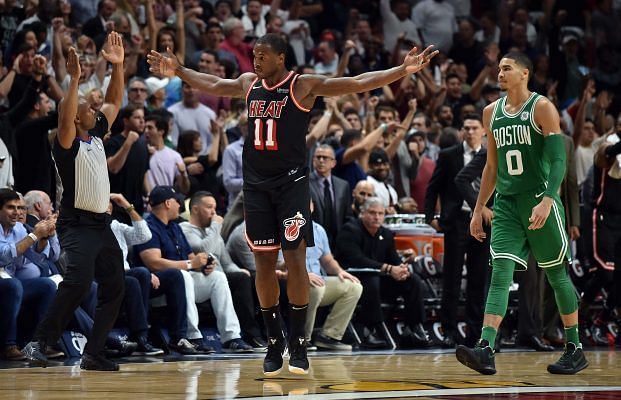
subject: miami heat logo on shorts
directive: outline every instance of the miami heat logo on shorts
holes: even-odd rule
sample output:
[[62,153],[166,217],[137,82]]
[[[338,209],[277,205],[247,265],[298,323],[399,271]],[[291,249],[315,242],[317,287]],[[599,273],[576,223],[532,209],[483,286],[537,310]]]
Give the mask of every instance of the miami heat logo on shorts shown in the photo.
[[306,224],[306,220],[299,211],[293,217],[285,219],[283,222],[285,229],[284,235],[286,240],[290,241],[294,241],[299,237],[300,228]]

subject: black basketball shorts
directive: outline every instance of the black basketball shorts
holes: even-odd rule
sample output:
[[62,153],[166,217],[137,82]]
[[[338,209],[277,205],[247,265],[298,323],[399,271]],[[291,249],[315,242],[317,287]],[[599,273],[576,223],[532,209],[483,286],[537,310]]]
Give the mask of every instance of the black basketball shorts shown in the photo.
[[310,212],[310,191],[308,174],[275,188],[263,189],[255,185],[244,184],[244,213],[246,225],[246,239],[252,251],[272,251],[280,249],[287,250],[293,250],[298,248],[301,241],[305,241],[308,247],[314,246],[312,223]]

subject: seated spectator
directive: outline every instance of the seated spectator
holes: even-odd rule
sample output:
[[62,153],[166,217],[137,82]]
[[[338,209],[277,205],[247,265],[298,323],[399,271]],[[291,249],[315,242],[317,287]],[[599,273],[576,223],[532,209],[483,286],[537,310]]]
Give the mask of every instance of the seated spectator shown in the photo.
[[[243,182],[242,167],[242,152],[247,132],[247,128],[243,129],[240,129],[241,137],[227,146],[223,153],[222,162],[223,184],[228,194],[228,201],[227,210],[231,208],[236,198],[241,191]],[[245,114],[244,121],[240,120],[239,127],[244,123],[242,122],[247,122],[247,114]]]
[[226,243],[226,248],[235,263],[242,266],[250,272],[252,277],[256,276],[256,267],[253,254],[248,245],[245,234],[245,230],[246,226],[244,221],[242,220],[241,224],[237,225],[230,234]]
[[253,280],[248,269],[242,269],[234,263],[227,250],[223,239],[220,235],[223,218],[216,213],[216,200],[210,192],[200,191],[193,195],[189,203],[190,213],[190,221],[181,223],[180,225],[185,236],[192,249],[196,253],[207,253],[213,255],[216,261],[215,271],[224,272],[228,281],[232,297],[233,304],[241,326],[241,330],[247,342],[251,344],[255,350],[266,350],[267,344],[262,337],[260,329],[255,318],[255,305],[253,293]]
[[[152,271],[164,271],[170,269],[189,271],[193,282],[195,302],[201,303],[210,299],[215,316],[224,350],[228,352],[249,352],[253,349],[241,339],[239,322],[233,306],[231,293],[224,272],[216,271],[214,262],[209,262],[207,253],[202,252],[194,254],[179,225],[175,221],[179,216],[179,209],[183,201],[183,196],[175,191],[172,187],[156,186],[150,193],[149,202],[151,206],[152,212],[146,219],[152,234],[151,240],[144,244],[135,246],[135,250],[140,262]],[[203,351],[214,351],[210,347],[203,344],[202,335],[198,327],[198,311],[196,316],[188,320],[192,330],[188,335],[197,348]],[[177,344],[184,346],[191,345],[183,339]],[[188,307],[196,309],[196,305],[191,302]],[[186,291],[191,289],[186,285]]]
[[382,200],[376,197],[366,199],[361,208],[360,219],[345,224],[337,239],[337,261],[348,268],[375,268],[379,273],[360,277],[364,289],[361,299],[361,304],[364,312],[360,314],[360,320],[368,329],[368,333],[363,339],[364,347],[386,347],[386,342],[378,337],[378,327],[384,320],[381,308],[381,297],[389,297],[393,300],[400,295],[405,299],[404,321],[406,326],[403,332],[402,339],[416,346],[426,346],[431,343],[423,326],[425,315],[422,292],[423,284],[419,276],[411,272],[408,264],[402,261],[395,249],[394,234],[383,226],[385,211]]
[[[318,307],[333,305],[320,332],[316,334],[313,343],[319,348],[334,350],[352,350],[351,345],[340,342],[362,293],[363,288],[358,279],[341,268],[339,264],[334,258],[331,252],[326,232],[321,225],[313,221],[313,230],[315,246],[307,248],[306,257],[306,264],[310,283],[309,304],[306,316],[305,331],[306,339],[310,343],[315,322],[316,312]],[[311,213],[313,210],[313,204],[311,200]]]
[[152,274],[144,267],[137,267],[130,269],[127,259],[128,247],[145,243],[151,238],[151,233],[146,223],[135,210],[133,206],[120,194],[110,194],[111,201],[107,213],[112,214],[112,202],[127,212],[132,220],[132,227],[112,219],[111,228],[118,242],[122,252],[125,272],[125,290],[123,302],[123,309],[125,310],[131,339],[137,344],[134,354],[141,355],[156,355],[163,354],[163,350],[155,347],[148,341],[148,322],[149,298],[163,293],[167,293],[167,298],[175,297],[167,301],[172,319],[175,323],[170,330],[170,334],[173,339],[185,337],[186,323],[186,305],[183,279],[180,273],[171,273],[163,272],[161,281],[158,275]]
[[[31,313],[35,315],[37,322],[43,318],[56,293],[56,284],[50,279],[46,277],[23,279],[16,278],[30,261],[39,257],[39,253],[49,250],[48,237],[55,232],[55,222],[48,220],[39,222],[32,233],[27,233],[26,229],[22,223],[18,221],[19,213],[25,215],[25,206],[20,205],[20,198],[16,191],[8,189],[0,189],[0,223],[2,230],[0,237],[0,276],[3,288],[2,297],[8,301],[2,303],[3,311],[3,322],[0,332],[0,336],[3,340],[2,358],[10,360],[21,360],[25,358],[23,353],[17,348],[17,319],[20,312],[26,306],[30,307]],[[49,357],[59,355],[49,346],[46,351]]]

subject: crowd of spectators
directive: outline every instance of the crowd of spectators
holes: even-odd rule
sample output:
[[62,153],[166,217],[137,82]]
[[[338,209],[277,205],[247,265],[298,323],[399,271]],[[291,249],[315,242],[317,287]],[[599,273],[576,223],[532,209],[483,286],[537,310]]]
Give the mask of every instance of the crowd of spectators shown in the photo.
[[[567,135],[568,169],[562,195],[567,213],[567,226],[583,275],[572,274],[583,297],[581,328],[586,344],[606,344],[606,322],[615,320],[621,301],[607,295],[621,288],[621,239],[599,241],[596,214],[621,221],[620,206],[599,201],[605,190],[621,190],[618,160],[594,165],[599,149],[619,141],[621,132],[621,40],[621,1],[435,0],[216,0],[44,0],[34,1],[0,0],[0,199],[0,316],[0,357],[11,360],[24,358],[18,346],[29,338],[20,314],[40,318],[62,276],[62,251],[55,236],[55,212],[63,191],[51,151],[58,120],[57,107],[70,81],[65,60],[71,45],[79,52],[81,72],[79,91],[96,112],[102,107],[111,72],[101,53],[107,33],[115,31],[124,36],[126,92],[122,109],[104,140],[112,195],[110,211],[115,220],[115,233],[124,250],[127,294],[124,300],[130,335],[119,350],[153,355],[162,352],[146,337],[151,305],[168,303],[171,348],[185,354],[214,352],[202,339],[198,304],[210,300],[224,351],[236,352],[265,350],[254,291],[254,262],[244,237],[241,151],[249,130],[244,99],[224,99],[203,93],[177,78],[151,76],[145,56],[151,49],[170,53],[199,72],[230,79],[253,70],[253,40],[269,32],[287,39],[286,67],[299,73],[351,76],[399,65],[411,47],[433,45],[441,52],[426,69],[372,92],[318,100],[311,111],[307,143],[317,248],[308,250],[307,263],[312,290],[306,332],[309,342],[328,349],[351,349],[342,339],[351,316],[362,329],[362,344],[370,348],[384,348],[382,300],[404,300],[402,343],[418,347],[432,344],[424,326],[430,316],[424,307],[423,282],[411,266],[413,258],[396,250],[393,233],[382,226],[385,214],[426,213],[428,223],[441,234],[446,230],[447,196],[455,194],[464,206],[475,196],[448,182],[439,182],[437,164],[456,146],[472,147],[468,137],[474,129],[481,136],[465,164],[486,148],[481,110],[503,95],[496,80],[500,56],[512,50],[526,54],[533,64],[528,87],[549,98],[559,109],[563,133]],[[531,347],[560,343],[558,323],[544,326],[517,333]],[[327,305],[333,307],[322,328],[313,333],[316,308]],[[461,272],[464,254],[446,245],[446,256]],[[452,278],[452,300],[442,307],[455,308],[461,283]],[[350,274],[347,269],[377,269],[377,274]],[[596,313],[591,306],[603,295],[609,299]],[[481,312],[484,303],[476,295],[469,306]],[[82,307],[91,312],[95,285]],[[32,247],[25,239],[30,231],[39,239]],[[278,275],[286,281],[286,265]],[[440,321],[454,319],[454,310]],[[354,313],[357,302],[364,312]],[[59,355],[52,346],[49,356]]]

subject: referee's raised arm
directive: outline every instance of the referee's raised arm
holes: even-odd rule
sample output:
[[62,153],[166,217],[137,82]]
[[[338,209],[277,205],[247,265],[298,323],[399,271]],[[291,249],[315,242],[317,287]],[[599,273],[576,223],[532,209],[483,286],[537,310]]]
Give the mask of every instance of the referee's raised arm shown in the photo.
[[78,90],[79,80],[81,73],[81,69],[79,61],[79,57],[74,47],[70,47],[67,58],[67,72],[70,76],[70,84],[65,96],[59,104],[58,143],[65,149],[69,149],[76,136],[76,124],[78,105]]
[[106,44],[102,50],[102,55],[106,60],[112,64],[112,72],[110,81],[101,110],[106,117],[109,127],[114,122],[122,105],[124,89],[124,68],[123,64],[124,58],[124,53],[123,40],[121,35],[115,32],[111,32],[108,36]]

